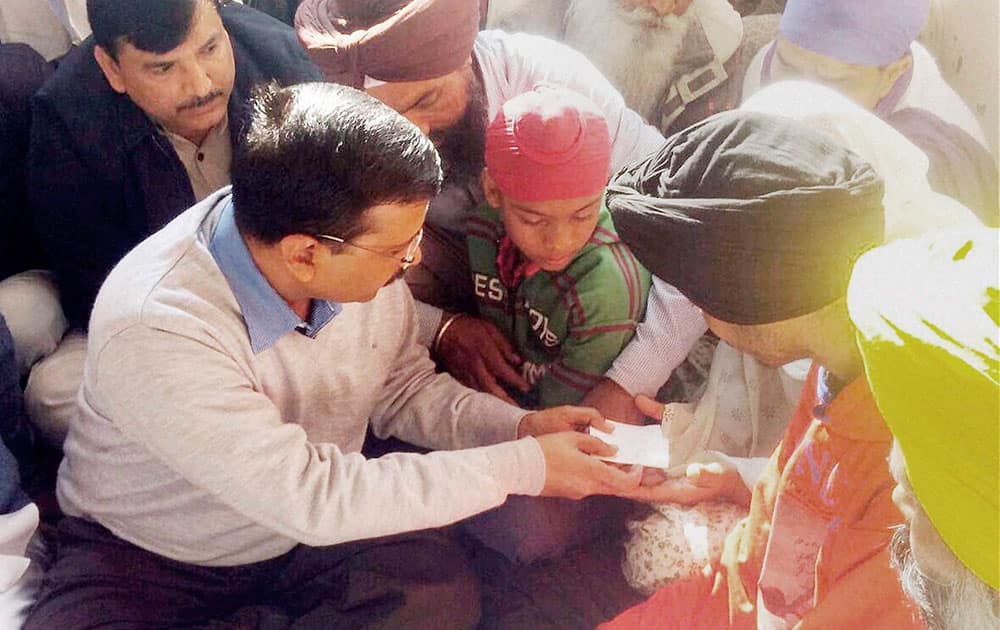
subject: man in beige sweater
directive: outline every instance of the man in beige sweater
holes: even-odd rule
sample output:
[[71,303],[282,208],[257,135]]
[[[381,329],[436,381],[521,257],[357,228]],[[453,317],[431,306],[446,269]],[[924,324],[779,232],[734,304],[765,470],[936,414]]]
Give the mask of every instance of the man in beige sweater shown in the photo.
[[[358,91],[327,84],[309,84],[260,94],[244,141],[233,156],[233,186],[211,195],[138,246],[110,273],[95,304],[78,419],[71,427],[59,476],[58,499],[67,516],[60,526],[58,555],[26,628],[81,628],[100,623],[125,626],[170,627],[215,623],[275,627],[464,627],[478,620],[477,586],[461,553],[438,533],[405,534],[449,524],[500,504],[511,494],[580,497],[597,493],[627,494],[639,485],[638,473],[610,468],[591,455],[611,454],[614,448],[570,429],[604,422],[594,411],[566,406],[531,414],[435,373],[425,348],[417,344],[413,301],[399,274],[417,261],[427,204],[440,187],[440,161],[429,140],[401,116]],[[369,425],[379,437],[392,435],[439,451],[426,455],[396,454],[368,461],[359,452]]]

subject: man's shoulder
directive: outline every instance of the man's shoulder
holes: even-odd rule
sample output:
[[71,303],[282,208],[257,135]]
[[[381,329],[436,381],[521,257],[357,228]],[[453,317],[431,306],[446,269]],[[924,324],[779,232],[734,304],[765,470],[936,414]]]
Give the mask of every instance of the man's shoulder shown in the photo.
[[[114,91],[108,83],[94,58],[94,42],[92,36],[66,56],[57,69],[33,97],[29,159],[29,171],[40,166],[43,171],[56,172],[53,156],[63,148],[71,147],[75,158],[92,167],[92,173],[114,173],[119,164],[118,157],[131,143],[151,132],[153,124],[128,96]],[[59,171],[59,176],[79,176],[77,171]]]
[[481,60],[488,56],[502,63],[516,62],[521,63],[527,61],[539,66],[556,68],[562,64],[567,57],[586,61],[586,57],[565,43],[529,33],[509,33],[499,30],[484,30],[479,33],[475,41],[474,51]]
[[101,110],[117,95],[105,79],[94,57],[94,42],[91,36],[79,46],[71,50],[59,64],[55,71],[36,93],[34,99],[36,103],[43,103],[50,109],[63,113],[79,111],[84,115]]
[[184,212],[162,229],[139,244],[112,269],[98,293],[91,318],[91,334],[108,332],[139,324],[166,329],[172,328],[174,322],[181,328],[187,322],[208,319],[210,313],[220,312],[230,295],[226,281],[207,248],[203,234],[206,224],[212,221],[213,195]]
[[567,290],[571,289],[589,319],[612,320],[640,320],[642,315],[651,281],[650,273],[637,261],[628,248],[614,233],[603,230],[599,226],[587,247],[578,255],[564,272],[573,280],[567,284]]
[[474,53],[480,66],[488,104],[488,114],[493,117],[504,102],[532,89],[539,84],[551,84],[575,91],[589,98],[601,109],[608,120],[617,154],[612,161],[613,165],[618,165],[625,160],[640,157],[662,144],[663,139],[654,128],[643,129],[642,119],[636,114],[628,115],[628,109],[621,94],[586,56],[566,44],[530,34],[509,34],[498,31],[483,31],[477,38]]

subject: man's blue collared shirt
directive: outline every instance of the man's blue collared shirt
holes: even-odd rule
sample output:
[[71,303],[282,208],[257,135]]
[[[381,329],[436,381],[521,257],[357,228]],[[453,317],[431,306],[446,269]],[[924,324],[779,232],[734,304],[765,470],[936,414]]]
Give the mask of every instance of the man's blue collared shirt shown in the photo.
[[341,304],[324,300],[313,299],[311,306],[308,321],[303,322],[283,299],[277,293],[258,269],[235,223],[231,197],[222,212],[209,246],[210,251],[229,284],[240,307],[249,335],[252,349],[255,354],[265,351],[286,334],[296,330],[313,339],[342,309]]

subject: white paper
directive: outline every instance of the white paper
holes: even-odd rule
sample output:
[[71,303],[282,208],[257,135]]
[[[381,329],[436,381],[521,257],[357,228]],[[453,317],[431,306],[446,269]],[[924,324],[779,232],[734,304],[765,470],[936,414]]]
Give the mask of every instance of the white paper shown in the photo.
[[639,464],[645,466],[666,469],[670,467],[669,446],[659,424],[640,426],[621,423],[609,420],[609,423],[615,428],[613,432],[607,433],[590,426],[589,433],[607,443],[618,447],[618,452],[613,456],[600,458],[606,461],[624,464]]

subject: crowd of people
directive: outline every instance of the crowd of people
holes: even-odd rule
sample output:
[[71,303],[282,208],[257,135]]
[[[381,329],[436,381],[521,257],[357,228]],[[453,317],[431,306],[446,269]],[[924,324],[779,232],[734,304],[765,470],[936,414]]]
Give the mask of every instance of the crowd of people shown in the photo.
[[[45,15],[49,39],[18,37],[9,13],[0,30],[0,593],[18,588],[31,562],[45,567],[24,628],[151,627],[474,627],[481,622],[481,584],[468,549],[483,548],[516,566],[556,557],[620,529],[623,577],[646,601],[592,622],[603,628],[995,628],[1000,622],[1000,301],[997,162],[976,119],[918,40],[930,0],[787,0],[773,16],[740,16],[760,3],[713,0],[603,0],[560,7],[544,36],[485,28],[490,2],[475,0],[311,0],[272,2],[201,0],[85,0]],[[589,430],[614,431],[610,421],[660,425],[671,450],[669,469],[608,463],[617,451]],[[661,31],[645,38],[601,37],[597,23],[616,33]],[[40,8],[19,3],[22,14],[42,24]]]

